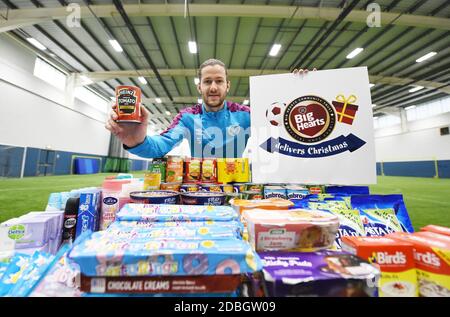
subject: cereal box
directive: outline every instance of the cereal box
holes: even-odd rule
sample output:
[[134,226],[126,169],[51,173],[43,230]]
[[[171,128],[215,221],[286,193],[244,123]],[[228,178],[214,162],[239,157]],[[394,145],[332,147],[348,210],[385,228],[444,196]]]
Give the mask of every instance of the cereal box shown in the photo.
[[381,272],[381,277],[378,283],[380,297],[418,297],[417,275],[414,262],[413,245],[410,243],[396,240],[385,237],[367,237],[351,236],[353,237],[344,236],[341,241],[343,251],[349,252],[362,258],[379,267]]
[[419,286],[419,295],[426,297],[450,297],[450,242],[446,240],[428,236],[421,233],[408,234],[406,233],[394,233],[387,236],[393,239],[404,241],[413,244],[414,250],[414,258],[417,271]]

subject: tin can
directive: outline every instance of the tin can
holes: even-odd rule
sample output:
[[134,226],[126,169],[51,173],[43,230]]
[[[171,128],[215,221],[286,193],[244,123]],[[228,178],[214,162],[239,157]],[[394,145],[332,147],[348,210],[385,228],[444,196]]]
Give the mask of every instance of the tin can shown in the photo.
[[116,104],[115,110],[118,117],[116,121],[119,122],[127,122],[142,123],[141,110],[141,90],[139,87],[131,86],[118,86],[115,88]]
[[309,191],[306,187],[294,185],[289,185],[285,186],[286,191],[287,199],[304,199],[308,194],[309,196]]
[[272,198],[278,198],[287,199],[287,195],[286,190],[284,187],[280,186],[265,186],[264,189],[264,197],[265,199]]
[[217,161],[216,159],[208,158],[204,158],[202,162],[201,181],[205,183],[209,182],[213,183],[217,182]]
[[221,184],[220,187],[221,187],[221,191],[225,193],[233,193],[234,191],[233,185],[229,184]]
[[253,191],[263,193],[264,184],[247,183],[245,185],[245,190],[248,191]]
[[195,192],[199,191],[199,186],[197,184],[193,184],[193,183],[191,184],[181,184],[179,191],[182,192]]
[[201,185],[200,183],[200,191],[209,192],[222,192],[222,189],[220,184],[206,184],[202,183]]
[[230,193],[226,193],[225,203],[226,205],[230,205],[230,201],[233,199],[242,199],[243,195],[242,193],[238,193],[232,192]]
[[179,192],[180,190],[181,184],[179,183],[161,183],[161,187],[160,185],[161,190],[166,190]]
[[159,173],[153,173],[149,172],[151,173],[145,173],[144,176],[144,190],[158,190],[160,189],[161,181],[161,174]]
[[319,194],[324,193],[323,188],[322,190],[322,186],[313,185],[309,185],[311,186],[308,186],[309,193],[312,194]]
[[167,183],[175,182],[178,183],[182,183],[183,179],[183,161],[181,157],[175,156],[169,156],[167,159],[166,180]]
[[233,183],[232,186],[233,186],[233,190],[234,192],[239,193],[245,191],[245,185],[246,187],[245,183]]
[[186,183],[195,183],[201,180],[201,165],[202,159],[198,158],[186,158],[184,162],[184,175],[183,182]]
[[245,191],[241,193],[243,197],[242,199],[251,200],[258,200],[263,199],[263,197],[262,193],[254,191]]

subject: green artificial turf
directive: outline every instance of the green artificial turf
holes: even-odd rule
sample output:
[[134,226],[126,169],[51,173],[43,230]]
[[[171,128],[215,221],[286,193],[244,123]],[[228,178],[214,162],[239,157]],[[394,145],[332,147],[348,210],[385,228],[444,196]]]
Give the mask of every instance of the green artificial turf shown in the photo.
[[[450,179],[415,178],[409,177],[389,177],[378,177],[378,184],[370,186],[371,194],[403,194],[406,206],[416,231],[427,224],[436,224],[450,227]],[[45,209],[49,194],[53,192],[69,191],[77,188],[95,186],[100,186],[105,177],[112,174],[97,174],[93,175],[71,175],[59,176],[31,177],[20,179],[0,179],[0,222],[16,217],[31,211],[39,211]],[[134,177],[142,177],[144,172],[134,173]]]
[[[0,179],[0,223],[11,218],[20,216],[31,211],[41,211],[45,210],[49,195],[53,192],[58,192],[67,191],[84,187],[101,186],[102,182],[106,176],[116,174],[101,173],[103,174],[77,175],[49,176],[41,177],[26,177],[22,179]],[[143,172],[139,173],[133,173],[134,177],[143,177]]]
[[450,227],[450,179],[419,178],[411,177],[399,177],[386,176],[382,177],[378,177],[378,184],[370,186],[370,194],[403,194],[406,207],[410,216],[413,225],[416,231],[427,224],[435,224]]

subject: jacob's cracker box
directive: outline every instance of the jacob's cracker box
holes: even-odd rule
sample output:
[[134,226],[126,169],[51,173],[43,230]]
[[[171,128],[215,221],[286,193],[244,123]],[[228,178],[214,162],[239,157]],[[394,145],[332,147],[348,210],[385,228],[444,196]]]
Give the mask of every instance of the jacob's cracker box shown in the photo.
[[417,275],[414,263],[413,246],[411,243],[396,240],[385,237],[355,237],[342,237],[342,247],[343,251],[349,252],[362,258],[379,267],[381,272],[381,277],[378,283],[380,297],[418,297]]
[[406,233],[393,233],[388,236],[396,240],[413,244],[415,265],[416,266],[419,285],[419,295],[426,297],[450,297],[450,241],[435,236],[431,236],[421,233],[408,234]]

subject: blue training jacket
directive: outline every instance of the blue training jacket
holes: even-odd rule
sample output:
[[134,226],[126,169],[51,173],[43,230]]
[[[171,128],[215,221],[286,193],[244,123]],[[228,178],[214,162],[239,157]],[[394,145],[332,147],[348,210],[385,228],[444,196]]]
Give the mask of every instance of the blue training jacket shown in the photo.
[[192,107],[183,109],[174,119],[169,127],[159,135],[153,136],[147,136],[144,142],[132,148],[124,146],[130,153],[147,158],[153,158],[162,157],[167,153],[185,138],[189,141],[192,157],[241,157],[250,135],[250,108],[236,103],[229,103],[225,101],[223,109],[217,112],[207,112],[204,105],[197,104]]

